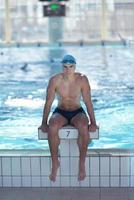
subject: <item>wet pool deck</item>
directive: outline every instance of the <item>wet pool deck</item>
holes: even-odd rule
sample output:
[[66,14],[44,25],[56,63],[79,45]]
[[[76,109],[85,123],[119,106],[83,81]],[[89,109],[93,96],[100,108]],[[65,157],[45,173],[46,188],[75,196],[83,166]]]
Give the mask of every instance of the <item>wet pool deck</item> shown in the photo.
[[47,200],[94,200],[134,200],[134,188],[0,188],[0,200]]

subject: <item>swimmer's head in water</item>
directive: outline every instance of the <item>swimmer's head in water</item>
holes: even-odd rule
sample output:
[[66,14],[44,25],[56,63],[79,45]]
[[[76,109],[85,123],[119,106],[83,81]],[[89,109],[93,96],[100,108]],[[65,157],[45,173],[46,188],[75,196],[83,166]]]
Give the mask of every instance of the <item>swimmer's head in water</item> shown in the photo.
[[63,65],[66,64],[71,64],[75,65],[76,63],[76,59],[71,55],[65,55],[62,60],[61,62]]

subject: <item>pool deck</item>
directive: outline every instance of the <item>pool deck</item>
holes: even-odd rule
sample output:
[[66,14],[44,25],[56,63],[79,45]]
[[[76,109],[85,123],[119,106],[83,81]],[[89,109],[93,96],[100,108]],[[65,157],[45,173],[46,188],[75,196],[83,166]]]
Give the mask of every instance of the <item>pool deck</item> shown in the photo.
[[133,200],[134,198],[134,188],[0,188],[0,199],[3,200],[50,200],[97,200],[120,200],[118,199],[125,200]]

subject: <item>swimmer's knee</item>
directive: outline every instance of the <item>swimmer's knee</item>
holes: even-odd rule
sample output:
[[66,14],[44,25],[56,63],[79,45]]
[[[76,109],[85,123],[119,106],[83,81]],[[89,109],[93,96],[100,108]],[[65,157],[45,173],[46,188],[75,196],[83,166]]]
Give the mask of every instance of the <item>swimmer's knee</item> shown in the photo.
[[88,123],[86,121],[82,121],[77,124],[77,128],[84,131],[85,132],[89,131],[88,130]]
[[59,127],[58,123],[54,122],[50,122],[49,125],[49,131],[55,131],[59,129]]

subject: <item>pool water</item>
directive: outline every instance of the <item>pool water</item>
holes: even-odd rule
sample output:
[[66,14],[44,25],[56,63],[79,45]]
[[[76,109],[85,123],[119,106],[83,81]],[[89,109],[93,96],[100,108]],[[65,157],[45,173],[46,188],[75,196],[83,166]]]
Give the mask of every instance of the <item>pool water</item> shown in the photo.
[[[93,101],[96,119],[100,126],[100,140],[93,140],[89,147],[90,148],[134,148],[134,66],[134,46],[109,46],[105,47],[99,46],[85,46],[81,47],[71,46],[66,47],[41,47],[1,48],[0,51],[0,149],[48,149],[48,143],[45,141],[38,141],[37,133],[37,129],[41,122],[44,103],[46,92],[46,88],[49,78],[53,75],[60,72],[62,69],[60,61],[64,54],[68,53],[74,55],[77,60],[77,71],[81,72],[87,75],[92,89],[92,101]],[[52,106],[52,110],[56,107],[57,103],[56,99]],[[85,107],[82,102],[82,106]]]

